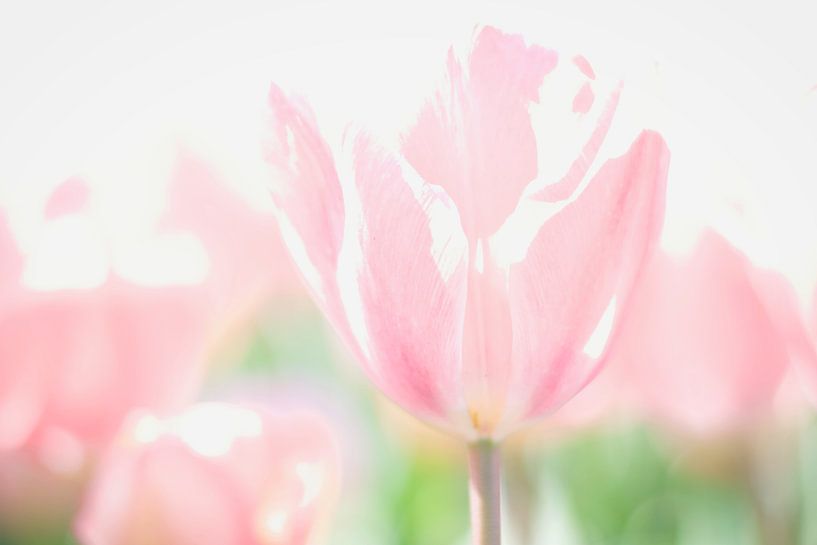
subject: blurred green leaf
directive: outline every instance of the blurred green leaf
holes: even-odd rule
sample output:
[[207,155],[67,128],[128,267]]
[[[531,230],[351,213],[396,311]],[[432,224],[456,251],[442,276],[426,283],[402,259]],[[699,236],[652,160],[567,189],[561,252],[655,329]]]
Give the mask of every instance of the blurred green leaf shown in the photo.
[[608,428],[574,438],[545,456],[542,462],[543,470],[552,472],[562,483],[574,517],[584,541],[589,545],[691,545],[716,543],[720,545],[753,545],[756,539],[749,502],[744,489],[735,483],[717,481],[679,471],[674,463],[674,458],[647,426],[631,426],[623,428]]
[[255,333],[241,362],[241,369],[250,372],[264,372],[273,369],[285,369],[296,365],[299,370],[331,369],[335,363],[331,361],[331,354],[325,320],[313,307],[297,309],[293,312],[283,313],[280,309],[265,316],[263,321],[256,326]]
[[[669,478],[668,469],[656,443],[645,429],[636,427],[624,430],[609,430],[576,438],[557,450],[548,462],[549,470],[555,473],[565,484],[568,499],[587,542],[605,544],[624,543],[624,533],[629,532],[628,543],[674,543],[678,525],[671,512],[660,499]],[[634,514],[647,521],[630,522]],[[652,510],[652,517],[645,516]]]
[[411,460],[405,485],[396,498],[393,509],[393,515],[400,538],[399,545],[451,545],[467,531],[468,523],[467,478],[464,466],[428,457],[418,456]]

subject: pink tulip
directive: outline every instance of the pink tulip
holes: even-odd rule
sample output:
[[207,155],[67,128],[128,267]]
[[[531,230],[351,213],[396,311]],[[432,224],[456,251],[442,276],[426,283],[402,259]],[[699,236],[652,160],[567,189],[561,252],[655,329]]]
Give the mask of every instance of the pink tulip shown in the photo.
[[[422,107],[413,124],[398,134],[396,150],[387,147],[365,132],[348,133],[338,151],[326,143],[308,106],[273,86],[268,99],[272,110],[271,136],[265,157],[274,170],[273,193],[284,238],[312,292],[376,386],[409,412],[472,441],[469,451],[473,537],[476,544],[499,544],[499,460],[494,442],[532,418],[551,413],[582,389],[596,373],[615,325],[626,306],[638,272],[661,227],[669,153],[660,135],[644,130],[621,157],[601,155],[618,101],[619,89],[596,101],[596,74],[583,56],[560,62],[556,53],[489,27],[478,31],[470,55],[463,59],[450,50],[444,84]],[[546,98],[564,87],[572,90],[565,97]]]
[[[782,286],[777,278],[755,269],[748,260],[719,235],[707,231],[690,257],[676,259],[662,253],[656,254],[646,269],[611,352],[611,367],[620,367],[619,375],[626,378],[627,385],[645,405],[647,413],[663,418],[683,432],[705,435],[725,432],[753,422],[764,409],[768,409],[790,361],[792,345],[787,337],[788,325],[781,320]],[[774,290],[778,296],[765,298]]]
[[141,543],[160,545],[303,545],[312,541],[336,494],[339,464],[337,450],[332,435],[321,419],[306,412],[274,413],[257,408],[220,403],[208,403],[191,407],[176,417],[161,420],[147,414],[135,418],[104,459],[76,523],[77,535],[86,545],[121,545]]
[[[269,98],[272,114],[272,137],[266,156],[275,173],[273,188],[284,238],[315,296],[373,380],[391,398],[412,413],[467,438],[500,438],[523,422],[551,412],[577,393],[596,373],[610,332],[624,308],[639,268],[661,225],[668,150],[658,133],[643,131],[621,157],[599,157],[618,102],[619,90],[594,100],[595,74],[583,57],[560,61],[556,53],[488,27],[480,30],[468,58],[449,53],[445,82],[420,111],[413,126],[400,133],[398,150],[387,149],[366,133],[348,135],[337,153],[323,140],[309,107],[273,86]],[[577,125],[591,127],[573,151],[575,159],[553,177],[551,164],[565,162],[547,147],[545,131],[573,134]],[[571,81],[575,92],[560,102],[539,104],[539,95],[554,81]],[[557,109],[559,125],[542,127],[532,122],[533,107]]]
[[[20,267],[16,267],[7,287],[10,294],[0,308],[0,450],[29,446],[59,468],[75,470],[83,448],[100,446],[115,433],[125,415],[133,408],[142,407],[162,412],[174,409],[187,398],[198,381],[210,322],[201,286],[189,285],[143,286],[124,279],[112,272],[96,287],[39,291],[22,285]],[[50,222],[79,211],[84,207],[85,197],[81,182],[73,181],[59,188],[45,209]]]

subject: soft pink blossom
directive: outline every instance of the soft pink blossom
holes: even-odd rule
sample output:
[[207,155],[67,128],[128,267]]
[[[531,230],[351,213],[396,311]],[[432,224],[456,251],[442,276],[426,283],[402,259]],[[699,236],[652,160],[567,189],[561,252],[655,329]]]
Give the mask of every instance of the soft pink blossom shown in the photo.
[[274,172],[273,190],[284,238],[313,293],[375,383],[392,399],[418,416],[469,437],[500,437],[524,421],[553,411],[579,391],[596,373],[608,340],[626,304],[636,275],[662,223],[668,151],[660,135],[642,131],[622,156],[601,153],[616,110],[620,88],[595,96],[603,87],[583,56],[561,61],[556,53],[490,27],[479,30],[468,57],[449,52],[443,84],[420,110],[413,125],[399,132],[398,149],[388,149],[370,134],[349,132],[338,150],[329,146],[308,106],[273,86],[269,98],[272,113],[271,138],[265,155]]
[[166,410],[186,397],[195,383],[202,362],[206,331],[203,305],[198,304],[195,288],[148,288],[134,285],[117,278],[111,278],[101,287],[89,290],[63,291],[56,293],[30,294],[10,311],[0,316],[0,389],[3,393],[0,405],[0,445],[7,447],[53,433],[65,433],[84,443],[99,444],[115,432],[125,414],[134,406]]
[[[0,247],[4,257],[10,255],[11,269],[4,267],[2,282],[3,302],[0,306],[0,450],[29,446],[56,469],[77,469],[84,448],[103,445],[115,432],[130,409],[142,407],[161,412],[171,410],[187,399],[200,378],[210,323],[202,284],[146,286],[124,278],[114,271],[108,271],[99,285],[41,290],[23,283],[23,263],[15,242],[0,229]],[[47,224],[84,210],[87,188],[75,179],[57,189],[45,208]],[[70,244],[61,250],[69,260],[83,259]],[[55,267],[71,265],[60,261]]]
[[44,214],[47,219],[53,219],[74,213],[81,212],[88,204],[88,200],[90,197],[90,191],[87,185],[81,178],[73,177],[65,181],[56,188],[50,196],[45,206]]
[[136,415],[103,460],[76,523],[77,534],[85,545],[121,545],[141,543],[160,545],[302,545],[313,542],[318,527],[324,520],[337,492],[339,466],[337,448],[330,430],[317,415],[306,412],[280,413],[254,407],[221,403],[195,405],[173,418],[158,419],[148,414]]
[[778,282],[776,291],[767,292],[767,298],[775,298],[783,301],[787,304],[777,306],[779,321],[785,325],[785,331],[790,342],[795,347],[796,375],[807,398],[813,405],[817,405],[817,289],[813,290],[811,301],[803,310],[797,303],[797,299],[790,290],[783,291]]
[[5,216],[0,209],[0,312],[5,307],[14,296],[22,270],[22,256],[18,248]]
[[304,291],[278,233],[277,223],[272,210],[263,211],[252,208],[249,201],[230,188],[214,167],[190,152],[181,151],[177,158],[170,183],[166,211],[161,223],[163,229],[190,233],[202,244],[208,256],[210,267],[207,281],[215,311],[227,319],[244,315],[271,302],[301,297]]
[[788,334],[791,324],[784,320],[785,286],[780,277],[754,268],[748,259],[715,232],[708,231],[699,241],[691,256],[676,258],[657,252],[646,268],[611,352],[610,366],[616,370],[623,391],[630,391],[648,414],[669,422],[681,431],[703,434],[723,432],[751,422],[770,406],[792,357],[794,347]]

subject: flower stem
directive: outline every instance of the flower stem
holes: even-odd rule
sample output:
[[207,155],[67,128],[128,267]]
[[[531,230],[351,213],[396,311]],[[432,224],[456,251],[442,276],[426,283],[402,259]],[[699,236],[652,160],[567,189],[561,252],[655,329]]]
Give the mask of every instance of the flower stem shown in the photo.
[[500,504],[500,452],[499,445],[489,440],[480,440],[468,445],[469,478],[471,521],[473,541],[473,545],[501,545]]

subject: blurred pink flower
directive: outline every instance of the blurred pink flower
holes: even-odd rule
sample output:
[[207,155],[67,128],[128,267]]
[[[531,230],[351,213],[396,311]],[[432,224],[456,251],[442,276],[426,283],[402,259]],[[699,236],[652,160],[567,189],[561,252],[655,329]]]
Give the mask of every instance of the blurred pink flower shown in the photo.
[[804,312],[800,312],[793,295],[787,292],[782,294],[778,291],[771,294],[771,297],[776,297],[790,303],[781,309],[781,321],[786,324],[786,330],[789,335],[790,341],[796,348],[797,376],[803,379],[804,392],[811,403],[817,406],[817,284],[813,290],[811,303]]
[[0,313],[13,297],[22,271],[22,258],[8,225],[4,214],[0,211]]
[[[303,292],[280,240],[269,235],[278,231],[274,214],[253,210],[239,195],[228,188],[205,162],[181,151],[170,183],[166,211],[157,228],[158,235],[183,233],[201,244],[206,254],[208,271],[194,283],[159,286],[137,284],[110,270],[101,284],[77,289],[34,290],[22,285],[23,259],[4,223],[0,229],[0,448],[17,447],[25,443],[41,448],[55,442],[97,447],[109,439],[130,409],[142,407],[157,411],[170,410],[191,397],[206,362],[205,350],[211,348],[214,332],[225,331],[272,298],[298,295]],[[88,185],[79,178],[71,178],[56,188],[43,209],[46,225],[86,212],[91,197]],[[74,261],[86,258],[69,247],[64,254]],[[104,240],[105,234],[96,227],[92,235]],[[140,260],[162,259],[162,255],[149,254]]]
[[337,490],[339,466],[337,448],[331,433],[318,416],[304,412],[274,413],[257,408],[221,403],[208,403],[193,406],[174,418],[160,420],[147,414],[135,417],[124,434],[105,457],[76,523],[77,534],[85,545],[121,545],[141,543],[160,545],[302,545],[311,541],[334,501]]
[[115,432],[125,414],[133,407],[150,407],[156,410],[168,410],[191,392],[201,367],[206,329],[206,319],[195,288],[147,288],[112,277],[101,287],[88,290],[68,290],[52,293],[30,294],[10,311],[0,316],[0,400],[0,446],[7,447],[54,432],[65,433],[83,443],[100,444]]
[[229,188],[210,164],[190,153],[181,151],[177,160],[170,185],[168,201],[162,227],[169,230],[178,230],[191,233],[203,244],[210,262],[210,269],[207,280],[217,312],[229,319],[245,315],[274,300],[302,296],[304,291],[278,233],[278,226],[273,212],[253,209],[245,199]]
[[66,215],[82,211],[87,205],[90,197],[88,185],[81,178],[73,177],[65,181],[56,188],[50,196],[45,207],[44,214],[47,219],[54,219]]
[[269,98],[272,114],[272,137],[266,156],[275,173],[273,188],[284,238],[313,293],[373,380],[392,399],[416,415],[468,437],[501,437],[522,422],[557,409],[593,377],[620,312],[624,309],[636,275],[660,227],[669,154],[659,134],[643,131],[620,157],[598,156],[611,124],[620,91],[614,88],[605,100],[595,100],[596,76],[583,56],[560,62],[556,53],[489,27],[479,30],[469,56],[463,60],[450,50],[444,83],[422,108],[413,125],[399,135],[399,150],[387,150],[366,134],[347,135],[336,157],[319,132],[310,108],[273,86]]
[[[84,448],[100,446],[111,437],[131,409],[141,407],[159,411],[171,410],[186,400],[199,380],[210,322],[201,285],[169,285],[158,287],[135,284],[110,271],[100,285],[92,287],[36,290],[22,283],[21,268],[15,265],[13,272],[3,279],[4,300],[0,310],[0,450],[29,446],[56,469],[76,470]],[[51,222],[80,211],[85,205],[87,188],[79,180],[72,180],[57,189],[46,207],[46,216]],[[70,246],[59,249],[71,260],[82,259]],[[12,249],[3,253],[17,255],[14,246],[0,242]]]
[[634,295],[631,308],[611,349],[610,369],[616,371],[623,390],[628,389],[649,415],[661,417],[682,431],[705,435],[728,431],[753,421],[763,410],[768,410],[791,359],[793,346],[788,336],[790,325],[783,321],[785,298],[781,298],[785,286],[780,278],[754,268],[748,259],[715,232],[709,231],[701,238],[692,256],[676,259],[658,252],[647,267]]

